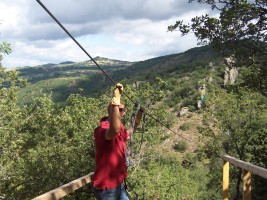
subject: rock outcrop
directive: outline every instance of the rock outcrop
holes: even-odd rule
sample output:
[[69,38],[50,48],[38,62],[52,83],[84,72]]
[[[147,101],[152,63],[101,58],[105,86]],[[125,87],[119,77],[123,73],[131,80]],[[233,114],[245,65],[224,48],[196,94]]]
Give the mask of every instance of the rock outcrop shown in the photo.
[[235,60],[232,56],[224,59],[224,64],[226,65],[224,77],[224,85],[230,84],[231,85],[235,84],[238,77],[238,69],[235,65]]

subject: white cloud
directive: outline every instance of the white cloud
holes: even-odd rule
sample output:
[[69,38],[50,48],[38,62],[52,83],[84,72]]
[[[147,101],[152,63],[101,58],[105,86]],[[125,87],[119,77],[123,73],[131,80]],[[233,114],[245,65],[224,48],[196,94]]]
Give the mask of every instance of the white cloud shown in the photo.
[[[162,55],[180,52],[196,46],[196,39],[191,35],[181,38],[178,32],[167,32],[168,25],[174,24],[176,20],[184,19],[187,23],[194,16],[205,12],[199,8],[206,8],[199,4],[188,4],[187,1],[165,0],[137,0],[133,1],[117,0],[81,0],[77,1],[71,0],[43,0],[42,2],[80,43],[88,52],[92,56],[102,56],[110,58],[134,61],[142,60]],[[12,54],[4,57],[3,66],[8,67],[15,67],[48,63],[57,63],[69,60],[77,62],[89,59],[81,49],[77,46],[36,1],[20,0],[8,0],[0,2],[0,19],[2,23],[0,26],[0,41],[7,41],[12,44]]]

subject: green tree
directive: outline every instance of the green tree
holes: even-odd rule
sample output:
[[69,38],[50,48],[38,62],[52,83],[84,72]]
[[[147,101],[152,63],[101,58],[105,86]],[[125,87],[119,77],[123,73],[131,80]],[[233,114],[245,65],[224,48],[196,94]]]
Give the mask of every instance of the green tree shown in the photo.
[[[223,153],[225,153],[245,161],[254,163],[255,164],[264,167],[263,160],[265,156],[256,155],[256,151],[262,152],[263,148],[262,144],[266,142],[267,138],[262,131],[266,123],[266,103],[265,105],[266,98],[258,93],[244,88],[235,88],[229,92],[218,88],[215,89],[207,95],[207,113],[208,121],[212,122],[220,130],[216,132],[208,126],[204,132],[210,139],[208,143],[206,143],[206,148],[211,156],[215,154],[219,156]],[[235,199],[239,199],[240,195],[240,190],[239,186],[241,182],[241,177],[242,173],[240,169],[236,175],[235,189],[236,187],[235,195]],[[260,195],[256,193],[253,193],[253,199],[265,199]],[[258,185],[258,189],[263,188],[265,185]],[[257,159],[262,161],[258,163]]]
[[[36,98],[31,105],[24,107],[21,113],[23,122],[17,126],[17,134],[21,135],[22,141],[16,144],[18,149],[21,149],[16,159],[16,165],[12,166],[12,175],[10,179],[6,181],[1,191],[4,191],[7,199],[29,199],[51,190],[80,177],[94,170],[94,159],[92,154],[93,150],[93,129],[97,126],[101,109],[99,109],[99,101],[95,99],[89,99],[78,95],[74,95],[69,98],[66,108],[60,108],[48,97]],[[89,190],[80,191],[79,195],[83,195],[90,196]],[[75,194],[70,198],[75,199]]]
[[[17,134],[17,129],[20,125],[22,121],[21,112],[20,108],[17,107],[17,95],[20,88],[26,85],[26,81],[22,79],[18,76],[18,72],[14,70],[10,71],[6,71],[0,64],[0,114],[1,112],[0,121],[0,176],[0,194],[1,198],[5,198],[5,193],[3,193],[3,186],[5,186],[6,181],[9,181],[13,176],[12,172],[13,168],[16,164],[17,159],[21,150],[18,146],[22,141],[21,135]],[[10,44],[4,42],[0,44],[0,58],[2,61],[2,54],[6,54],[11,53]]]
[[260,85],[260,89],[266,91],[267,79],[266,81],[267,72],[266,68],[267,60],[266,51],[267,53],[267,7],[266,9],[267,3],[265,0],[255,0],[251,1],[243,0],[232,1],[228,0],[222,0],[218,1],[212,0],[190,0],[189,3],[196,2],[210,5],[212,10],[216,10],[220,13],[219,17],[212,17],[208,15],[197,16],[191,19],[191,24],[184,24],[183,21],[179,20],[173,25],[168,26],[168,30],[171,31],[178,29],[183,35],[190,33],[194,33],[200,44],[209,44],[217,50],[222,53],[223,56],[234,56],[237,66],[242,66],[251,67],[255,73],[251,73],[247,82],[250,87],[252,78],[254,81],[254,85]]
[[206,178],[207,170],[195,163],[195,167],[190,170],[189,169],[185,169],[181,166],[181,162],[175,157],[168,156],[167,157],[154,150],[150,149],[145,154],[138,167],[134,168],[130,168],[130,174],[128,178],[130,189],[129,188],[130,197],[137,200],[142,199],[202,199],[203,196],[206,196],[204,186],[207,180]]

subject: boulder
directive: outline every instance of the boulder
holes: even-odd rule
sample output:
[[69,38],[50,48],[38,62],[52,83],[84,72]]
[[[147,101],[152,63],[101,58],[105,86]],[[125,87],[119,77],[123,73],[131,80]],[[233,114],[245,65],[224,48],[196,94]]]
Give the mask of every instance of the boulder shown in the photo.
[[177,117],[181,117],[187,115],[189,111],[189,108],[188,107],[184,107],[179,111],[177,113]]

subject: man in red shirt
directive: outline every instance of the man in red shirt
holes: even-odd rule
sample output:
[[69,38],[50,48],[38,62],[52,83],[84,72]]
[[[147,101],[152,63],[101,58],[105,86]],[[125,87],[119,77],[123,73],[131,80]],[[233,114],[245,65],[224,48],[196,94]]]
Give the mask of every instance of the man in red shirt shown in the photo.
[[[126,112],[124,104],[120,100],[123,89],[123,87],[121,84],[117,84],[114,90],[113,97],[108,107],[108,117],[105,117],[100,120],[100,126],[94,129],[95,147],[96,152],[95,161],[94,181],[93,183],[95,196],[97,200],[127,200],[129,199],[126,193],[124,184],[123,182],[127,175],[126,156],[126,142],[129,138],[129,134],[130,130],[126,130],[123,125],[121,121],[122,116],[124,116]],[[141,109],[138,113],[135,121],[134,130],[136,129],[140,121],[142,116]]]

